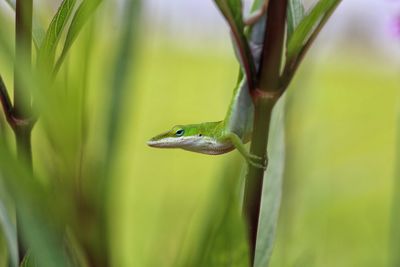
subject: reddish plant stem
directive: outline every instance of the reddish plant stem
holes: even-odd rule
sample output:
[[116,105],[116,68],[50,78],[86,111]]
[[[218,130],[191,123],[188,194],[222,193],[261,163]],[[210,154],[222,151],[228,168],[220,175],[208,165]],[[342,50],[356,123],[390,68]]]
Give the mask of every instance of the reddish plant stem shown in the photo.
[[[252,92],[255,108],[255,115],[253,132],[252,136],[251,153],[260,157],[267,161],[267,149],[269,128],[272,110],[280,94],[280,74],[282,54],[284,46],[284,40],[286,17],[286,12],[287,0],[270,0],[267,15],[267,23],[264,42],[263,55],[260,63],[259,82],[256,90]],[[246,177],[243,210],[244,215],[247,223],[251,265],[252,267],[254,262],[261,200],[264,170],[253,166],[249,166],[249,170]]]

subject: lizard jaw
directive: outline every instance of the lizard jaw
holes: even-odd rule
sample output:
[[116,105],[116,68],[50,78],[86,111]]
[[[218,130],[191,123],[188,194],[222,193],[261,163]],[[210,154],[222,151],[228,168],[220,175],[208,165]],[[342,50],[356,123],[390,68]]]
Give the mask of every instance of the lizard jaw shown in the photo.
[[166,137],[158,140],[150,139],[147,143],[150,147],[163,148],[184,148],[189,146],[189,147],[198,142],[200,138],[191,136],[189,137]]
[[212,138],[207,137],[191,136],[181,137],[177,138],[173,137],[169,137],[158,140],[150,140],[146,143],[151,147],[162,148],[179,148],[190,151],[204,154],[215,155],[226,153],[234,149],[234,146],[230,143],[223,143],[219,142]]

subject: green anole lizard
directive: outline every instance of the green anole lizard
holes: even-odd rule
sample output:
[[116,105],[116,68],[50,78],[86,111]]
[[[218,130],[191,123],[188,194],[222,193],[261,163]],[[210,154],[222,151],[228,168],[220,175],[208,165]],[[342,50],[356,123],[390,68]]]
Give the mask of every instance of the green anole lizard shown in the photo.
[[[249,19],[246,24],[254,24],[251,30],[248,45],[246,38],[240,38],[243,36],[231,25],[235,51],[238,56],[244,73],[234,90],[232,99],[224,120],[215,122],[206,122],[197,124],[183,125],[178,125],[169,130],[150,139],[147,143],[150,147],[165,148],[180,148],[186,150],[205,154],[216,155],[226,153],[236,148],[246,160],[249,164],[261,168],[265,168],[261,158],[251,154],[247,150],[244,144],[250,141],[253,126],[254,106],[250,91],[255,82],[254,77],[259,65],[264,37],[265,21],[265,12],[267,8],[267,0],[261,4],[260,9]],[[252,59],[245,55],[242,42],[246,42],[246,48],[250,50]]]

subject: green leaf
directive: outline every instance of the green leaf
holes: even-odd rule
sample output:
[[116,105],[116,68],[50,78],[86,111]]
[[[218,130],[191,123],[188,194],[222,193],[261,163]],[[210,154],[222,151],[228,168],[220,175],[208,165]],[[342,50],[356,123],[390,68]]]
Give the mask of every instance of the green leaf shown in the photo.
[[65,267],[70,266],[69,262],[64,253],[64,225],[56,224],[56,220],[60,217],[57,209],[62,202],[52,194],[45,190],[42,184],[39,183],[37,178],[30,174],[26,166],[17,160],[7,145],[0,141],[0,162],[1,178],[5,188],[15,202],[19,223],[23,237],[31,251],[32,255],[39,266],[44,267]]
[[203,220],[199,222],[199,227],[196,238],[191,238],[188,251],[180,261],[172,266],[184,267],[189,266],[197,267],[210,266],[248,266],[249,256],[244,219],[240,213],[240,206],[242,177],[240,167],[242,166],[236,162],[230,162],[225,164],[216,178],[216,184],[215,191],[211,193],[207,204],[202,215]]
[[61,4],[57,12],[53,18],[45,35],[44,40],[39,50],[38,65],[41,67],[49,68],[51,69],[54,63],[55,56],[58,43],[60,39],[62,33],[72,13],[76,0],[64,0]]
[[42,44],[46,34],[43,27],[40,25],[36,19],[34,19],[33,22],[33,33],[32,31],[33,37],[33,41],[37,52],[38,52]]
[[306,47],[310,45],[309,41],[313,40],[315,36],[313,35],[318,33],[320,29],[320,25],[326,22],[326,21],[341,1],[342,0],[320,0],[302,20],[293,33],[287,43],[287,61],[289,62],[295,57]]
[[37,265],[35,260],[34,259],[30,250],[28,250],[28,251],[20,265],[20,267],[38,267],[38,265]]
[[281,98],[274,108],[272,116],[269,144],[268,145],[269,151],[268,155],[269,161],[268,167],[264,175],[264,179],[261,204],[255,256],[255,262],[254,267],[267,267],[271,258],[274,242],[280,206],[285,163],[285,142],[284,119],[284,98]]
[[286,88],[289,84],[306,53],[333,12],[341,1],[342,0],[320,0],[303,19],[294,31],[289,40],[289,37],[286,44],[286,60],[283,72],[280,79],[281,87]]
[[294,31],[302,20],[305,14],[304,6],[303,5],[302,0],[289,0],[288,2],[287,17],[287,39],[290,39]]
[[[36,18],[34,16],[33,21],[33,40],[36,50],[39,50],[40,45],[41,46],[45,32],[42,26]],[[16,5],[15,0],[5,0],[10,7],[15,11],[16,7]]]
[[133,0],[127,2],[125,6],[124,19],[130,23],[125,23],[122,28],[122,32],[115,64],[112,82],[110,86],[111,90],[111,94],[109,98],[109,117],[107,122],[108,126],[107,139],[108,139],[106,151],[107,157],[107,161],[111,161],[115,150],[115,146],[120,128],[123,124],[123,114],[121,108],[123,105],[125,95],[128,89],[126,85],[128,80],[132,73],[132,58],[136,52],[135,48],[137,44],[138,31],[139,29],[137,24],[141,5],[139,0]]
[[0,201],[0,225],[6,241],[9,254],[9,256],[10,266],[17,267],[18,265],[18,251],[17,236],[16,229],[13,224],[5,205]]
[[70,26],[68,30],[67,36],[61,53],[60,57],[59,57],[55,66],[54,73],[57,73],[63,62],[69,50],[80,32],[85,24],[97,8],[102,1],[103,0],[84,0],[80,5],[75,13]]
[[254,83],[256,79],[256,71],[254,62],[252,54],[244,32],[244,28],[245,26],[243,21],[242,6],[242,2],[239,0],[214,0],[219,9],[226,20],[229,26],[233,36],[235,49],[238,53],[240,57],[240,62],[243,67],[245,73],[249,84],[249,88],[252,89],[254,88]]

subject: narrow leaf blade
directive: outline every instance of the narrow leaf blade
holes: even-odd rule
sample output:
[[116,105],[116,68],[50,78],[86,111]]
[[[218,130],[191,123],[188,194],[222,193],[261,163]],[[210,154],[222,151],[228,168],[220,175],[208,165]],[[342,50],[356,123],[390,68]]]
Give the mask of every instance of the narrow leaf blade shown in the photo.
[[[302,60],[323,27],[341,1],[342,0],[321,0],[302,21],[293,34],[291,38],[287,43],[286,60],[285,66],[281,78],[281,84],[282,88],[286,88],[289,84]],[[314,26],[311,21],[315,22]]]
[[314,30],[318,28],[318,24],[322,21],[324,21],[326,17],[330,15],[332,10],[339,4],[341,0],[320,0],[303,19],[293,33],[287,43],[287,57],[289,61],[299,53],[313,34]]
[[38,267],[34,259],[30,250],[28,250],[28,251],[20,265],[20,267]]
[[302,1],[303,0],[290,0],[288,1],[287,22],[287,39],[290,39],[294,31],[300,23],[304,17],[305,13],[304,7]]
[[80,5],[75,13],[70,26],[68,30],[67,36],[61,53],[60,57],[59,57],[55,66],[54,73],[57,73],[67,54],[72,45],[85,24],[91,16],[95,11],[102,1],[103,0],[84,0]]
[[277,103],[274,109],[272,117],[268,156],[270,160],[266,171],[264,174],[264,179],[259,222],[255,255],[255,262],[254,267],[267,267],[271,259],[275,236],[276,229],[279,213],[281,199],[284,170],[285,156],[285,143],[284,120],[284,98]]
[[33,33],[32,31],[33,41],[37,52],[38,52],[42,44],[46,34],[44,29],[43,28],[35,18],[33,21]]
[[199,223],[199,227],[197,231],[198,238],[191,239],[188,245],[190,248],[183,258],[179,259],[175,266],[181,267],[192,266],[247,266],[249,261],[248,255],[247,240],[245,233],[245,223],[240,213],[240,187],[242,179],[241,175],[240,164],[230,162],[223,166],[217,176],[215,190],[209,196],[206,207],[203,212],[202,220]]
[[38,61],[40,66],[45,66],[52,67],[54,60],[57,46],[60,39],[62,33],[71,15],[76,2],[76,0],[64,0],[61,4],[57,12],[53,18],[45,35],[44,40],[40,48],[39,53],[39,57]]

